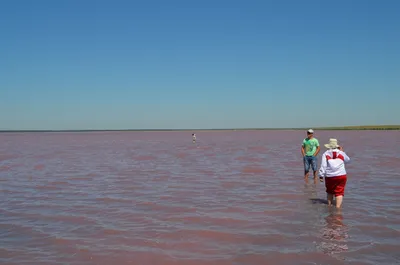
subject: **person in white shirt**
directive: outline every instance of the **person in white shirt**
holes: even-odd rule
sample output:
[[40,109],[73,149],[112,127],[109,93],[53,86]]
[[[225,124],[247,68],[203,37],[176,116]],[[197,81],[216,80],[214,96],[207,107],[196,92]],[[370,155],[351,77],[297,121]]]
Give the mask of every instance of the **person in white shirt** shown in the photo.
[[331,207],[334,195],[336,198],[336,207],[339,208],[341,207],[343,200],[344,193],[347,180],[347,174],[345,164],[349,163],[350,159],[341,146],[339,146],[337,139],[330,139],[329,143],[324,146],[329,149],[323,153],[322,157],[321,166],[320,165],[319,174],[321,182],[325,177],[325,184],[327,195],[328,205]]
[[196,136],[193,132],[192,137],[192,142],[195,143],[196,143]]

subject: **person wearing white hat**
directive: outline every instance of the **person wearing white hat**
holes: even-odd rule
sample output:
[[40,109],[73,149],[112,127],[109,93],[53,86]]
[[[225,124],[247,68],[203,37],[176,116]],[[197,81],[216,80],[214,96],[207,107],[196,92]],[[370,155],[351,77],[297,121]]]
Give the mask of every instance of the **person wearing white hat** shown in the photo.
[[314,181],[316,184],[317,178],[317,156],[320,150],[320,147],[319,142],[314,136],[314,132],[312,129],[308,129],[310,130],[307,130],[307,137],[303,140],[301,150],[303,157],[304,171],[304,175],[305,181],[308,181],[310,166],[312,167],[314,177]]
[[329,143],[324,145],[328,150],[322,155],[322,159],[321,166],[318,173],[321,179],[325,178],[325,184],[327,196],[328,204],[330,207],[332,204],[334,195],[336,198],[336,207],[340,208],[342,204],[345,188],[347,181],[347,174],[345,166],[350,160],[349,156],[344,152],[342,147],[338,143],[338,139],[330,138]]

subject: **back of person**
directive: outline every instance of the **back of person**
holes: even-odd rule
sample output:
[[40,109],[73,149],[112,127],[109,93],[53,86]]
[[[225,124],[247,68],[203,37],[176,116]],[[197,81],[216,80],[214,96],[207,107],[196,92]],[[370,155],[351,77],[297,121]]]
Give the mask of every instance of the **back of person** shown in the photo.
[[326,161],[325,173],[325,177],[328,177],[343,176],[347,174],[345,166],[345,164],[349,162],[351,160],[350,159],[345,152],[337,148],[329,150],[327,150],[323,155],[323,162]]
[[339,146],[337,139],[331,138],[328,144],[323,145],[329,149],[323,153],[321,166],[319,172],[321,182],[325,176],[325,184],[328,204],[329,206],[333,204],[333,198],[336,197],[336,207],[339,208],[341,207],[347,181],[347,174],[345,166],[350,160],[346,153],[343,151],[343,147]]

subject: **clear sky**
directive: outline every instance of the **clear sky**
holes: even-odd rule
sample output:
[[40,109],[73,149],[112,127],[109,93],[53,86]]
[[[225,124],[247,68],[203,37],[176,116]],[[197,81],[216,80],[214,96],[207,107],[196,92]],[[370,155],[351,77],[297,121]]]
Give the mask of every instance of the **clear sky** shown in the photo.
[[376,124],[400,124],[400,0],[338,0],[332,1],[310,0],[247,0],[207,0],[195,1],[181,0],[115,1],[93,0],[3,0],[0,4],[0,129],[105,129],[275,127],[305,127]]

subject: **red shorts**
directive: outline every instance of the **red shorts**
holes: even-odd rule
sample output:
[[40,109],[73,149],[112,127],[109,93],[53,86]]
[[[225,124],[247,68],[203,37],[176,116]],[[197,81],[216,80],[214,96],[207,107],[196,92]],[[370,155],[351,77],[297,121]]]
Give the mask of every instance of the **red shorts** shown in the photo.
[[341,176],[331,177],[326,177],[325,180],[326,192],[330,194],[332,194],[336,196],[344,196],[344,193],[347,180],[347,176],[345,175]]

